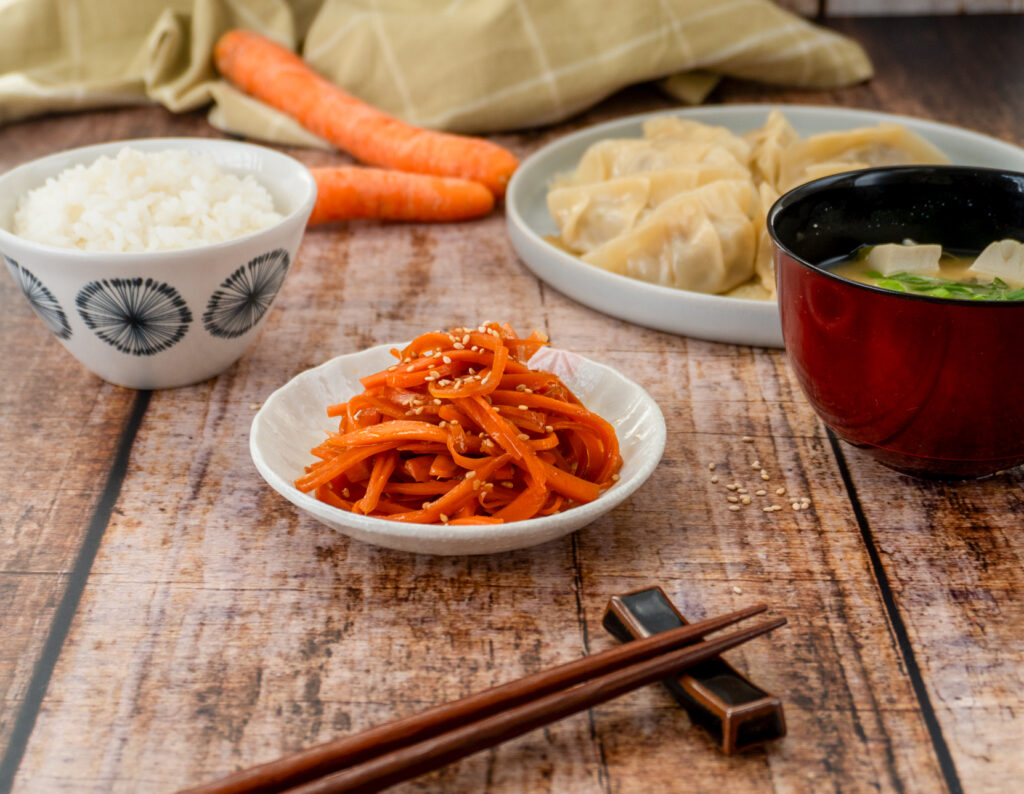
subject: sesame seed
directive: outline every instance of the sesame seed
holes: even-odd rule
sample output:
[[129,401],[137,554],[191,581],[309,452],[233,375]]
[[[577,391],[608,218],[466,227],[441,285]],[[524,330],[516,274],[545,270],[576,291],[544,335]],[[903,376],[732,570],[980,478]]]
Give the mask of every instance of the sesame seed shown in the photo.
[[716,484],[720,481],[717,475],[715,475],[711,477],[711,483]]
[[481,489],[480,488],[483,483],[479,480],[474,480],[472,484],[473,491]]
[[611,476],[611,480],[615,482],[619,481],[620,480],[620,476],[617,472]]
[[763,489],[759,489],[755,491],[755,495],[760,496],[764,496],[768,493]]
[[522,411],[528,410],[528,406],[524,405],[525,404],[521,404],[517,406],[519,410],[524,410]]
[[449,519],[448,515],[441,513],[443,514],[439,514],[439,518],[442,522],[443,523],[448,523]]
[[392,365],[387,368],[388,371],[395,371],[398,367],[398,365]]
[[716,467],[716,463],[710,462],[712,463],[708,463],[708,468],[710,471],[714,471]]
[[463,345],[468,344],[470,340],[470,334],[466,334],[462,337],[461,341]]
[[465,473],[464,479],[471,479],[475,477],[477,473],[475,470],[470,470]]
[[415,369],[414,365],[408,365],[406,369],[407,372],[411,372]]
[[438,398],[434,398],[433,402],[434,404],[439,406],[443,404],[441,399]]
[[423,502],[422,505],[422,509],[428,509],[430,504],[430,502]]
[[775,490],[775,494],[780,496],[785,494],[787,492],[786,491],[785,487],[780,487]]
[[751,502],[751,497],[745,495],[740,498],[740,500],[741,504],[745,505],[749,505]]
[[453,342],[453,348],[459,350],[465,349],[465,345],[463,343],[459,342],[455,342],[454,344]]
[[770,479],[768,472],[764,471],[762,471],[760,475],[762,480],[766,481]]
[[742,436],[742,441],[746,443],[751,443],[755,440],[752,437],[748,436]]
[[521,440],[529,440],[529,435],[524,433],[520,433],[517,437]]
[[545,425],[544,428],[545,432],[550,433],[554,431],[554,430],[553,426],[549,425]]
[[760,462],[756,460],[755,461],[751,463],[751,468],[755,470],[759,470],[762,468]]
[[514,483],[511,481],[507,480],[500,483],[502,487],[510,489],[514,487]]
[[733,586],[732,589],[733,593],[738,594],[742,594],[743,590],[738,586]]
[[772,506],[762,507],[763,512],[769,513],[774,511]]
[[342,496],[345,498],[349,498],[350,494],[350,492],[348,488],[343,488],[342,492]]
[[737,503],[739,502],[739,498],[735,496],[727,496],[727,501],[731,503]]
[[745,494],[748,492],[746,488],[742,487],[738,487],[737,489],[737,493],[741,494]]
[[736,491],[739,486],[738,485],[734,483],[730,483],[725,486],[727,490],[732,491]]
[[737,504],[731,504],[733,505],[729,505],[729,510],[735,512],[740,510],[741,509],[739,505]]
[[443,363],[448,364],[452,363],[452,360],[450,356],[445,355],[442,358]]

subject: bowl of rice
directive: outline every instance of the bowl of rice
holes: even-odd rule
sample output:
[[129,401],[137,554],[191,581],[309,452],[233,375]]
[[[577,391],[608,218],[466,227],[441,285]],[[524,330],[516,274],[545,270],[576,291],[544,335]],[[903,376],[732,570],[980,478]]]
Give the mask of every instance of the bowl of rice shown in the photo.
[[300,162],[272,149],[235,141],[197,138],[166,138],[114,142],[71,150],[32,161],[0,176],[0,258],[43,324],[78,361],[105,381],[130,388],[157,389],[188,385],[212,378],[236,362],[258,335],[293,262],[316,197],[315,180]]

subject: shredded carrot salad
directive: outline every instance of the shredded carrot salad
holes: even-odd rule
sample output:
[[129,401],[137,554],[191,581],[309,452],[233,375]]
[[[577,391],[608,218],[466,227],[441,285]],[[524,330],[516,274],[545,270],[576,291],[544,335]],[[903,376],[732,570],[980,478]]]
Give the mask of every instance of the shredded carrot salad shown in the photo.
[[340,418],[339,429],[311,451],[318,458],[294,484],[327,504],[352,512],[406,522],[465,524],[501,523],[548,515],[594,500],[617,479],[622,463],[614,427],[588,409],[555,374],[529,369],[525,362],[548,341],[540,331],[521,339],[508,324],[489,323],[473,329],[461,328],[423,334],[402,350],[391,350],[398,363],[361,379],[364,392],[326,410],[329,416]]

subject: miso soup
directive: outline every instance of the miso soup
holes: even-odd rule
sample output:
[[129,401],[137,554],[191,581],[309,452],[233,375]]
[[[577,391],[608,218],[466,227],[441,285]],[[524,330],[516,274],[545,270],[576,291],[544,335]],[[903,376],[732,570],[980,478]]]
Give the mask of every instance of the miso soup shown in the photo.
[[1003,240],[988,246],[982,253],[945,250],[935,245],[922,245],[907,241],[903,243],[861,247],[851,255],[826,262],[823,267],[843,278],[894,291],[941,298],[1006,301],[1024,300],[1024,244],[1011,240]]

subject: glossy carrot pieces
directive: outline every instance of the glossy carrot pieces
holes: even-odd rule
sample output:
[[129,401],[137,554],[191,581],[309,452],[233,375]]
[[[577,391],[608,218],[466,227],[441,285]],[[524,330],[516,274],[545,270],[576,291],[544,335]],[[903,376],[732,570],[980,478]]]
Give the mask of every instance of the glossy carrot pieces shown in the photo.
[[345,402],[327,407],[328,415],[339,418],[339,428],[311,452],[317,459],[295,483],[297,487],[338,508],[399,521],[460,524],[516,521],[549,514],[594,500],[615,481],[622,463],[613,426],[588,410],[554,373],[530,370],[526,362],[547,340],[539,333],[521,339],[509,326],[492,323],[473,329],[460,328],[421,335],[403,350],[393,350],[398,363],[361,379],[365,391]]

